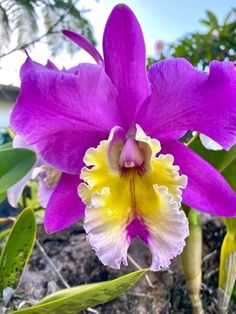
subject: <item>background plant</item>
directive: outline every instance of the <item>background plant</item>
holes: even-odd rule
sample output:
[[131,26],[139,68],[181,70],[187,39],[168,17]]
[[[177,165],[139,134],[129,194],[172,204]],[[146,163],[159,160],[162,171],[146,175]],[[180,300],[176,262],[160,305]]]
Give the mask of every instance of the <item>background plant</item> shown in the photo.
[[[65,48],[71,55],[79,49],[69,41],[61,40],[61,29],[73,29],[79,32],[88,38],[91,42],[95,44],[92,27],[89,21],[84,17],[82,12],[78,9],[78,0],[35,0],[2,0],[0,3],[0,58],[18,50],[29,48],[38,42],[44,40],[48,45],[53,55],[59,54]],[[14,43],[15,47],[11,49],[7,49],[11,42],[11,38],[14,38]]]

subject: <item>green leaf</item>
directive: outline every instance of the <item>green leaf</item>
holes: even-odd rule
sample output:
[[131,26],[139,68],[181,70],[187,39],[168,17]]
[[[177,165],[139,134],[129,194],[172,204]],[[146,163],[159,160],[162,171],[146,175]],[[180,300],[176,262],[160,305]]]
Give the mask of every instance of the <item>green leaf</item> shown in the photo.
[[9,234],[11,229],[9,228],[7,229],[6,229],[0,232],[0,240]]
[[36,154],[32,151],[27,149],[17,148],[8,149],[0,150],[0,193],[4,192],[10,187],[16,183],[30,171],[34,164],[36,160]]
[[219,170],[232,187],[236,192],[236,145],[233,146],[229,151],[223,150],[215,151],[206,149],[202,144],[198,136],[190,143],[189,147],[196,152],[204,159],[208,161],[211,164],[218,170]]
[[230,234],[235,235],[236,235],[236,219],[234,218],[222,218],[223,222],[226,224],[227,228],[227,230]]
[[11,313],[15,313],[48,314],[55,314],[62,313],[73,314],[91,307],[110,301],[115,298],[116,298],[122,294],[132,286],[146,273],[147,269],[143,269],[123,276],[113,280],[94,284],[90,284],[71,288],[60,291],[48,296],[42,300],[36,305],[30,308],[19,310]]
[[[11,228],[7,228],[9,229],[6,229],[2,231],[0,231],[0,241],[6,240],[4,239],[10,232]],[[0,255],[2,251],[2,247],[0,247]],[[0,296],[1,298],[1,294],[0,292]]]
[[12,228],[8,239],[3,249],[0,259],[0,292],[7,287],[15,287],[28,261],[32,251],[34,245],[36,233],[36,223],[34,213],[31,209],[25,209],[19,216]]
[[217,18],[213,12],[209,11],[206,12],[210,22],[211,22],[212,27],[218,28],[218,22]]
[[7,195],[7,193],[6,192],[2,192],[1,194],[0,192],[0,204],[6,199]]
[[12,148],[12,142],[7,143],[2,145],[0,145],[0,150],[2,150]]
[[230,232],[227,232],[224,239],[222,244],[220,257],[219,280],[219,284],[218,301],[218,305],[221,313],[228,313],[226,310],[222,311],[222,309],[227,309],[233,290],[235,282],[236,274],[236,238],[235,234],[231,234]]

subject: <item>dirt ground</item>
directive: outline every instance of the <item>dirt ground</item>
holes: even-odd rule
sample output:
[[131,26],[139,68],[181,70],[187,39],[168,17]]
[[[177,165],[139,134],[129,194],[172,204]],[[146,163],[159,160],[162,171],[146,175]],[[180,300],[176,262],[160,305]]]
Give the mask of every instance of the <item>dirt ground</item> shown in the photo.
[[[154,273],[149,272],[148,275],[153,286],[150,285],[144,277],[131,289],[125,294],[119,298],[111,302],[96,307],[97,312],[104,314],[135,313],[142,314],[153,313],[167,314],[171,313],[182,314],[188,314],[192,313],[190,302],[186,294],[185,285],[178,257],[173,261],[170,270],[164,270]],[[95,254],[87,242],[81,225],[76,225],[71,228],[59,233],[50,236],[44,233],[43,228],[39,227],[38,234],[38,238],[43,247],[50,258],[70,286],[80,285],[80,284],[103,281],[115,278],[123,274],[136,270],[135,266],[130,261],[128,267],[124,267],[119,271],[115,271],[104,266],[100,263]],[[0,308],[0,314],[6,313],[21,306],[29,306],[31,300],[37,300],[64,287],[48,262],[36,246],[25,272],[12,298],[7,307],[2,306],[2,311]],[[203,225],[204,254],[203,267],[203,274],[202,297],[205,313],[218,313],[215,309],[215,302],[218,272],[219,251],[221,242],[226,231],[218,221],[211,220],[207,220]],[[143,267],[147,267],[151,261],[149,252],[145,246],[137,240],[130,248],[129,253],[135,261]],[[236,313],[236,297],[233,296],[229,313]]]

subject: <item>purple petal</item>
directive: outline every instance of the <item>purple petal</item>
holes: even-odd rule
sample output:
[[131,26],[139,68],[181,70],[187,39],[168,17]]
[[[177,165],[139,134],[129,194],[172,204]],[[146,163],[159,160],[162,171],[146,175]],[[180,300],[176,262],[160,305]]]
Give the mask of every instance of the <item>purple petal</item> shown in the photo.
[[103,44],[105,68],[106,72],[109,76],[116,87],[118,91],[119,105],[126,120],[127,126],[131,126],[135,113],[149,93],[146,71],[145,45],[141,28],[133,12],[124,4],[118,4],[113,10],[107,22],[104,33]]
[[227,217],[236,215],[236,194],[220,173],[208,163],[184,145],[180,143],[172,141],[173,142],[162,144],[162,152],[171,154],[175,157],[174,163],[179,166],[181,172],[188,176],[188,182],[187,186],[183,191],[183,203],[200,211],[219,216],[223,216]]
[[143,222],[143,221],[139,219],[136,217],[126,228],[127,232],[127,236],[129,240],[130,244],[138,235],[143,241],[143,242],[147,244],[149,235],[147,228]]
[[91,42],[85,37],[80,34],[76,33],[72,31],[66,30],[62,30],[62,33],[71,40],[75,42],[78,45],[92,56],[97,63],[103,63],[103,59],[100,54]]
[[53,192],[48,203],[45,214],[44,221],[45,228],[48,233],[53,233],[61,230],[68,227],[73,224],[80,220],[84,216],[85,205],[81,201],[77,193],[77,188],[79,184],[80,180],[79,176],[70,175],[63,173],[60,180]]
[[74,174],[79,174],[83,156],[88,147],[96,146],[100,140],[106,138],[113,126],[122,124],[120,123],[118,109],[116,105],[116,91],[107,75],[105,73],[102,66],[96,65],[82,64],[78,66],[78,73],[74,74],[68,71],[55,71],[34,62],[28,58],[21,70],[22,83],[20,95],[14,108],[11,117],[11,125],[14,130],[23,137],[28,144],[34,145],[40,155],[48,163],[63,172]]
[[59,71],[59,70],[56,66],[52,61],[48,60],[46,66],[47,68],[52,70]]
[[150,99],[143,105],[138,114],[137,121],[149,134],[163,141],[170,139],[177,139],[181,136],[188,130],[192,130],[200,132],[208,136],[228,150],[235,143],[236,137],[236,72],[233,62],[221,62],[215,61],[211,62],[209,74],[205,72],[201,72],[192,67],[190,63],[183,59],[173,59],[158,62],[152,66],[149,71],[149,77],[152,88],[152,93]]

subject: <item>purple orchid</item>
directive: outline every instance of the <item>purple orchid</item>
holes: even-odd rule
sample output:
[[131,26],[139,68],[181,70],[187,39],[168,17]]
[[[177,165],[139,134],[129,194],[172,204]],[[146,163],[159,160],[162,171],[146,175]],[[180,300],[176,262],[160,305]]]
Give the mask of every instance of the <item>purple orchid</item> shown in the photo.
[[[106,24],[103,41],[104,59],[85,37],[69,31],[63,31],[64,34],[83,48],[94,58],[97,64],[81,64],[71,69],[59,71],[53,64],[43,66],[27,58],[21,70],[22,85],[20,95],[11,115],[11,127],[31,145],[34,145],[39,153],[46,162],[64,173],[55,189],[46,210],[45,219],[45,229],[50,233],[60,230],[77,221],[85,214],[84,226],[90,243],[103,263],[118,269],[122,263],[127,265],[127,250],[133,239],[138,236],[149,246],[153,257],[151,269],[155,270],[169,265],[171,259],[182,251],[188,231],[188,223],[184,212],[180,210],[181,202],[200,211],[222,216],[236,216],[236,196],[232,189],[220,174],[210,165],[177,140],[189,130],[201,132],[228,149],[236,142],[236,73],[233,63],[213,61],[210,65],[208,73],[198,71],[185,59],[173,59],[157,62],[146,71],[145,46],[141,28],[134,14],[127,6],[122,4],[114,8]],[[77,186],[80,199],[75,193]]]

